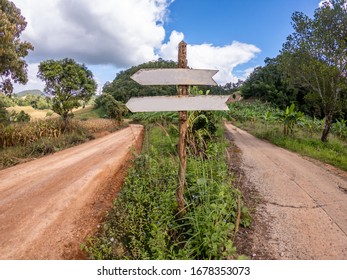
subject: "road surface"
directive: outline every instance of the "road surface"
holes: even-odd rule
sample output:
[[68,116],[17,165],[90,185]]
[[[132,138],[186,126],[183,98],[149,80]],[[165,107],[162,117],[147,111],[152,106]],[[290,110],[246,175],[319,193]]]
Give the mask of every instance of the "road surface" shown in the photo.
[[124,177],[124,170],[127,166],[132,153],[132,147],[140,148],[142,141],[143,127],[139,125],[131,125],[126,128],[106,136],[54,154],[0,171],[0,259],[69,259],[78,258],[80,243],[90,234],[96,231],[98,224],[104,216],[106,211],[110,208]]
[[347,172],[340,171],[334,172],[324,164],[319,164],[288,151],[256,138],[244,131],[226,123],[226,129],[230,132],[235,144],[241,151],[241,167],[246,177],[246,183],[256,190],[263,201],[257,208],[255,214],[261,222],[267,224],[267,232],[258,232],[256,227],[251,237],[253,258],[266,249],[273,259],[347,259]]

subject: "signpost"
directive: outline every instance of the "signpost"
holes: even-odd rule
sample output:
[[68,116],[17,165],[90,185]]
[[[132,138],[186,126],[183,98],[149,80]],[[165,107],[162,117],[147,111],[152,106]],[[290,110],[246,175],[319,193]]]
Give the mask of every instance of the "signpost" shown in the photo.
[[180,215],[184,216],[184,188],[186,172],[186,145],[187,123],[187,111],[218,110],[228,110],[228,106],[224,103],[228,100],[229,96],[202,95],[196,96],[189,95],[189,85],[218,85],[211,77],[219,71],[217,70],[205,70],[187,69],[187,44],[183,41],[179,43],[178,56],[178,69],[142,69],[135,73],[131,78],[135,81],[142,85],[178,85],[178,96],[169,96],[143,97],[131,98],[126,104],[129,110],[133,112],[175,111],[179,111],[179,136],[178,151],[180,163],[178,175],[179,181],[179,185],[176,190],[176,198]]
[[144,97],[132,98],[128,101],[126,105],[128,109],[132,112],[151,112],[155,111],[159,112],[172,111],[205,111],[209,110],[220,111],[228,110],[228,105],[227,107],[226,102],[230,96],[199,95],[197,96],[188,95],[186,96],[162,96]]
[[211,78],[219,71],[217,70],[205,70],[176,68],[170,68],[168,69],[142,69],[135,73],[131,78],[135,81],[142,85],[217,85],[215,81]]

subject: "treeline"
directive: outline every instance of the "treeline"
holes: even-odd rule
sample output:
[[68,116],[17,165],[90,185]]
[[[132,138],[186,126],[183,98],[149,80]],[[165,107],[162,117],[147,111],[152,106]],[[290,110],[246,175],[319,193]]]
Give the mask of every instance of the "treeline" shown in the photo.
[[[115,78],[112,82],[108,82],[104,85],[103,89],[103,93],[107,93],[111,95],[118,101],[125,103],[132,97],[151,96],[177,95],[177,91],[176,86],[143,86],[132,80],[130,77],[134,74],[141,69],[156,68],[177,68],[177,63],[173,61],[168,61],[161,59],[156,60],[158,61],[152,61],[135,66],[128,69],[124,71],[119,72]],[[210,94],[215,95],[219,94],[222,95],[226,95],[234,93],[237,89],[241,83],[241,80],[236,83],[228,83],[223,86],[204,86],[198,87],[205,92],[209,89]]]
[[52,102],[50,98],[42,95],[38,95],[28,94],[24,96],[21,96],[13,95],[10,97],[3,94],[0,94],[0,102],[3,107],[23,106],[30,106],[34,108],[35,109],[41,110],[48,109],[52,109]]
[[326,142],[334,120],[347,119],[347,8],[345,0],[330,0],[321,3],[321,7],[315,10],[313,19],[300,12],[293,13],[292,18],[293,33],[288,36],[279,55],[274,59],[266,58],[264,67],[259,67],[251,74],[242,87],[242,92],[245,98],[253,97],[270,102],[282,108],[294,103],[300,110],[314,117],[324,118],[325,122],[321,138],[322,142]]
[[[325,117],[323,105],[318,93],[309,89],[303,85],[295,86],[292,84],[286,75],[281,69],[280,60],[280,56],[273,58],[265,58],[265,66],[255,68],[254,70],[240,88],[242,95],[245,99],[252,99],[252,98],[267,102],[281,109],[284,109],[291,104],[294,103],[297,109],[309,116],[321,119]],[[347,119],[347,90],[341,93],[340,103],[338,102],[334,115],[334,120],[343,119]]]

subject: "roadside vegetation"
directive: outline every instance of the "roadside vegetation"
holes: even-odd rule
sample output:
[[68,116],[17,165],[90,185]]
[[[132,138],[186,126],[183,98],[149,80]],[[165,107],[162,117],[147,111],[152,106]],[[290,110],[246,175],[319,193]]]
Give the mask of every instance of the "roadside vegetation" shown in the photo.
[[[76,118],[70,120],[67,127],[63,119],[48,109],[33,108],[34,101],[45,101],[45,108],[51,108],[52,104],[52,100],[41,95],[7,96],[0,94],[0,169],[2,169],[24,162],[74,146],[93,139],[106,132],[113,132],[124,126],[123,120],[124,112],[120,112],[120,117],[114,119],[114,115],[110,117],[102,106],[88,105],[84,108],[82,107],[71,112],[70,117],[74,116]],[[20,107],[18,104],[25,105]],[[116,109],[113,111],[115,115]]]
[[331,132],[328,142],[322,142],[320,138],[320,134],[324,126],[324,120],[309,117],[296,110],[294,104],[288,107],[283,110],[276,108],[268,103],[263,103],[255,100],[251,102],[241,102],[230,105],[230,110],[226,117],[239,127],[245,129],[259,138],[265,139],[277,145],[298,153],[302,155],[311,157],[332,165],[347,171],[347,131],[346,120],[338,119],[332,124]]
[[[122,189],[114,203],[114,207],[108,214],[98,233],[81,246],[88,254],[91,259],[231,259],[240,258],[233,243],[233,239],[240,226],[248,226],[250,222],[249,212],[242,202],[240,191],[232,186],[233,176],[228,170],[224,155],[227,143],[224,138],[224,133],[220,121],[214,122],[216,130],[203,140],[205,149],[200,149],[201,153],[195,154],[195,148],[201,144],[202,138],[198,137],[199,131],[190,136],[196,140],[195,145],[191,145],[188,151],[187,171],[185,193],[186,213],[182,219],[177,211],[177,205],[175,194],[178,183],[178,167],[179,163],[176,145],[178,141],[178,133],[177,122],[170,120],[176,118],[176,114],[170,113],[136,114],[138,120],[142,118],[146,124],[146,134],[142,153],[136,157],[126,179]],[[194,131],[205,130],[208,124],[195,127]]]
[[74,146],[95,138],[95,133],[107,131],[112,132],[120,128],[114,121],[106,119],[73,120],[70,123],[68,129],[65,129],[64,122],[58,118],[45,120],[38,120],[30,122],[20,123],[13,123],[6,125],[0,123],[0,169],[6,168],[30,160]]

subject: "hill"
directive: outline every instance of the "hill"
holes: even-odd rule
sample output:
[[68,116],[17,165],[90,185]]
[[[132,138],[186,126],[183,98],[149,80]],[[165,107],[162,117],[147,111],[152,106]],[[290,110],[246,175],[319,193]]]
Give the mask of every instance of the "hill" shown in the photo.
[[25,90],[15,94],[17,95],[15,96],[22,97],[23,97],[30,94],[30,95],[39,96],[45,96],[43,92],[41,90],[35,89],[37,90]]

